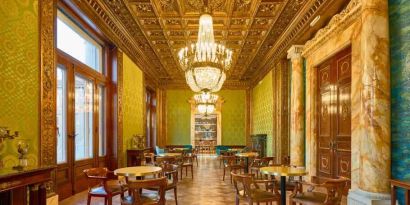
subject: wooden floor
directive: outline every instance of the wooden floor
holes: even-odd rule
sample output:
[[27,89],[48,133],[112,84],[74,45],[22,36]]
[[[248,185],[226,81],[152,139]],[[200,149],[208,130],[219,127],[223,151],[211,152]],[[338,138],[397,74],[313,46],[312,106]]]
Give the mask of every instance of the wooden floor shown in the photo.
[[[235,204],[235,194],[233,186],[230,184],[229,177],[225,181],[222,181],[222,170],[219,166],[219,162],[216,157],[208,156],[201,156],[199,159],[199,167],[194,166],[194,179],[192,180],[189,173],[187,178],[184,174],[183,181],[179,181],[178,188],[178,204],[183,205],[218,205]],[[60,202],[60,205],[79,205],[86,204],[87,192],[82,192]],[[167,203],[171,205],[175,204],[173,191],[171,190],[166,193]],[[96,205],[104,204],[103,200],[97,198],[93,198],[91,204]],[[119,195],[113,199],[113,204],[120,204]],[[342,204],[346,204],[346,198]],[[242,202],[241,205],[246,203]]]

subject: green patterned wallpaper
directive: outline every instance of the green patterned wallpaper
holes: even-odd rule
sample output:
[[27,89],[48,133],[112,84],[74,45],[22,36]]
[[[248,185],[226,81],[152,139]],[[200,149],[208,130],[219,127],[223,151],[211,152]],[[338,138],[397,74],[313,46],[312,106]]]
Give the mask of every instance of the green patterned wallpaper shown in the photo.
[[142,135],[144,132],[144,123],[143,114],[144,110],[143,99],[144,96],[143,75],[142,71],[138,67],[128,56],[124,54],[123,57],[123,100],[122,104],[123,108],[123,152],[120,156],[125,156],[126,149],[130,147],[131,141],[131,137],[136,134]]
[[272,71],[267,74],[259,84],[253,88],[252,93],[252,134],[267,134],[267,156],[273,156],[273,143],[272,139],[273,125],[273,97],[272,92],[273,94],[272,81]]
[[245,124],[246,102],[246,90],[223,90],[217,93],[225,101],[222,107],[222,145],[246,145],[245,130]]
[[[167,116],[167,145],[177,145],[190,144],[190,122],[191,110],[189,100],[194,94],[191,90],[184,89],[186,90],[178,89],[180,90],[167,90],[166,96]],[[245,130],[246,91],[242,90],[223,90],[216,93],[226,101],[222,106],[222,145],[246,145]]]
[[30,144],[28,158],[29,165],[36,165],[38,160],[39,124],[39,99],[40,95],[39,90],[39,39],[38,16],[38,0],[32,0],[18,1],[12,0],[3,0],[0,5],[0,107],[0,126],[6,126],[13,131],[20,131],[20,137],[12,141],[6,139],[5,148],[0,154],[3,158],[6,167],[11,167],[18,163],[16,144],[19,140],[23,140]]
[[167,120],[166,118],[167,126],[167,145],[177,145],[190,144],[190,124],[191,110],[189,100],[194,94],[191,90],[167,90],[166,94],[166,98]]

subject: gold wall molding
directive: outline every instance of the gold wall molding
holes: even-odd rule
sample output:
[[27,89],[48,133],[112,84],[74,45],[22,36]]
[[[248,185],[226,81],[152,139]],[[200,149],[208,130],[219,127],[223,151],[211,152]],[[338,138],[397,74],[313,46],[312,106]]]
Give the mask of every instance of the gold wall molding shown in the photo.
[[122,153],[123,153],[123,116],[124,118],[123,111],[123,59],[123,53],[121,50],[117,49],[116,53],[117,63],[117,114],[117,150],[116,154],[117,160],[117,167],[123,167],[124,163],[124,157],[122,156],[117,156]]
[[361,13],[361,0],[351,0],[347,7],[341,13],[334,15],[330,21],[329,21],[328,25],[318,31],[314,37],[310,40],[305,43],[304,48],[302,52],[302,56],[307,56],[328,41],[328,40],[347,28],[349,26],[355,22]]
[[[40,161],[40,165],[56,165],[56,149],[57,145],[56,138],[56,77],[56,42],[55,38],[56,30],[56,16],[57,12],[56,8],[56,0],[39,0],[40,34],[40,92]],[[52,181],[46,184],[49,188],[48,192],[54,192],[55,188],[55,183],[56,176],[54,170],[51,175]]]

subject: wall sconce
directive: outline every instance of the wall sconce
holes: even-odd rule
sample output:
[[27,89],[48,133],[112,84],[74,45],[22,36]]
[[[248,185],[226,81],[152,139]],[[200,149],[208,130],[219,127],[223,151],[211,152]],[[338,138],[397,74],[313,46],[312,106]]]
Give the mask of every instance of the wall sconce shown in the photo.
[[[14,132],[14,136],[13,134],[10,134],[10,130],[5,127],[1,127],[0,125],[0,154],[3,151],[4,147],[4,142],[6,139],[10,139],[11,140],[19,136],[19,132],[17,131]],[[3,168],[4,166],[2,157],[0,155],[0,168]]]

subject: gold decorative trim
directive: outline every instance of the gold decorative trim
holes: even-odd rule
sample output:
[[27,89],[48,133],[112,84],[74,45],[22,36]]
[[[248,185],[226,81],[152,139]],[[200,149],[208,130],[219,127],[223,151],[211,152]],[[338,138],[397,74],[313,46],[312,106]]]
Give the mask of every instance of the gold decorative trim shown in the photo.
[[316,49],[320,47],[331,38],[333,37],[341,31],[345,30],[349,26],[356,21],[361,13],[361,0],[351,0],[347,7],[343,11],[338,14],[334,15],[330,21],[329,21],[328,25],[318,31],[314,37],[310,40],[306,42],[304,48],[302,52],[302,56],[305,57],[313,53]]
[[[40,52],[40,124],[40,159],[39,161],[40,165],[56,165],[56,83],[56,79],[55,75],[56,71],[56,43],[55,39],[56,21],[56,0],[43,0],[39,2],[39,10],[40,40],[39,44]],[[48,183],[48,187],[50,187],[50,192],[55,191],[55,181],[56,177],[55,172],[52,172],[52,182]]]
[[117,157],[118,167],[122,167],[124,165],[123,154],[123,52],[117,49],[116,56],[117,54]]
[[159,74],[157,71],[158,69],[153,67],[146,55],[144,55],[144,51],[139,47],[140,43],[135,41],[135,40],[131,34],[127,32],[127,28],[115,19],[115,14],[113,14],[104,2],[95,0],[85,0],[83,1],[74,1],[75,4],[92,20],[96,23],[99,28],[103,30],[104,34],[128,55],[147,76],[151,79],[157,81]]
[[284,53],[289,47],[290,43],[294,42],[293,39],[300,34],[302,30],[308,26],[310,21],[322,7],[330,4],[335,0],[316,0],[309,3],[309,6],[305,6],[303,11],[292,21],[285,32],[281,34],[281,35],[265,56],[260,64],[259,72],[255,72],[252,78],[252,86],[254,86],[273,68],[272,65],[274,65],[283,57]]

